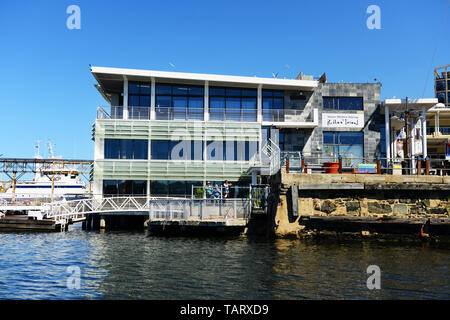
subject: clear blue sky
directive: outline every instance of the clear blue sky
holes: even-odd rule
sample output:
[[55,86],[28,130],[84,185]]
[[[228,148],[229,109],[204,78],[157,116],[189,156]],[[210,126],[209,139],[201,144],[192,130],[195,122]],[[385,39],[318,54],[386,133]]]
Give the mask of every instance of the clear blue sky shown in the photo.
[[[425,89],[425,97],[434,97],[432,68],[450,63],[450,13],[447,18],[432,65],[432,60],[448,0],[417,1],[405,0],[338,1],[334,0],[312,1],[244,1],[139,1],[135,0],[119,1],[100,0],[68,1],[0,1],[0,31],[1,39],[0,62],[1,122],[0,153],[5,157],[33,157],[35,140],[41,140],[41,150],[48,156],[45,145],[49,138],[54,143],[56,154],[66,157],[92,159],[94,147],[91,137],[91,126],[95,119],[97,106],[106,104],[94,87],[95,80],[89,71],[89,65],[174,71],[271,77],[273,72],[282,77],[295,77],[300,71],[317,76],[327,71],[328,81],[367,82],[375,78],[382,82],[382,97],[422,97]],[[366,27],[367,7],[372,4],[381,7],[381,30],[370,30]],[[68,30],[66,8],[73,3],[81,8],[81,30]]]

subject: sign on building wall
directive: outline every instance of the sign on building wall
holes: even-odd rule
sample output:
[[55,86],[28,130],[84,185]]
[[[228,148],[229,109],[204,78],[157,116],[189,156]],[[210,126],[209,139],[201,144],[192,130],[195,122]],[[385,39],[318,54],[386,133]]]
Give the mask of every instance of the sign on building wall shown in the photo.
[[357,114],[335,113],[322,113],[322,127],[331,128],[364,128],[364,114]]

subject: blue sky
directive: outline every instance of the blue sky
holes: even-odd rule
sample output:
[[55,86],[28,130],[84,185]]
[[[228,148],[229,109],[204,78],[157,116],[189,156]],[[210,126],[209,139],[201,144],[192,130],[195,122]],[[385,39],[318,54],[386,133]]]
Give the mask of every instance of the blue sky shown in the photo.
[[[443,28],[441,37],[438,41],[448,0],[418,1],[391,0],[387,1],[372,0],[274,1],[140,1],[136,0],[118,1],[95,0],[75,1],[0,1],[0,32],[2,44],[0,52],[1,81],[1,120],[0,153],[5,157],[33,157],[35,141],[41,139],[41,154],[48,156],[45,145],[49,138],[54,143],[56,154],[66,158],[93,159],[94,146],[91,137],[91,126],[95,119],[97,106],[106,104],[94,87],[95,82],[88,65],[173,71],[269,77],[275,72],[281,77],[293,78],[301,71],[318,77],[325,71],[329,81],[367,82],[375,79],[382,82],[381,97],[434,97],[433,68],[450,63],[450,13]],[[66,7],[75,4],[81,8],[81,30],[68,30]],[[369,30],[366,25],[368,5],[378,5],[381,10],[381,30]],[[431,65],[437,43],[437,50]]]

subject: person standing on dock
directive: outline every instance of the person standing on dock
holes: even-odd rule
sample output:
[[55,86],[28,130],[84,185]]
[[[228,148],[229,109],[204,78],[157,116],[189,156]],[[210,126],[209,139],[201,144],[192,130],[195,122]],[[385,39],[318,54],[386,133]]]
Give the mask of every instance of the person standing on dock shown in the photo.
[[223,183],[224,191],[224,198],[229,198],[230,188],[233,185],[227,181],[229,180],[225,180],[224,185]]
[[206,188],[205,186],[206,192],[206,198],[212,198],[213,194],[213,188],[209,181],[206,184]]
[[218,199],[222,198],[221,197],[221,191],[218,185],[216,184],[214,189],[213,191],[214,203],[216,204],[218,203]]

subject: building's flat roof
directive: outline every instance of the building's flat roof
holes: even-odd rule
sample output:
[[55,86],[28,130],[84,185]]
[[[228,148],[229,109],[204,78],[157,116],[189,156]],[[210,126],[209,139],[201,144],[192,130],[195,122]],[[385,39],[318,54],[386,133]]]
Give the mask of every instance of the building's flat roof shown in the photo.
[[156,82],[163,83],[197,84],[202,85],[207,81],[210,86],[245,86],[251,88],[256,88],[261,85],[264,88],[273,89],[298,90],[313,91],[318,85],[318,81],[314,80],[301,80],[291,79],[269,78],[223,75],[210,74],[188,73],[147,70],[99,67],[92,66],[91,71],[94,76],[105,93],[114,93],[121,90],[120,84],[125,78],[131,81],[149,81],[153,78]]

